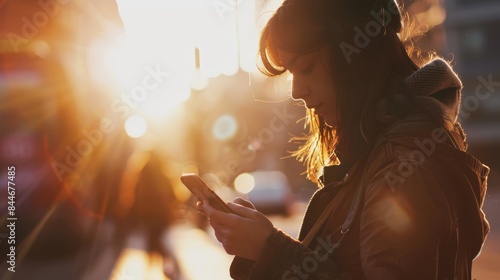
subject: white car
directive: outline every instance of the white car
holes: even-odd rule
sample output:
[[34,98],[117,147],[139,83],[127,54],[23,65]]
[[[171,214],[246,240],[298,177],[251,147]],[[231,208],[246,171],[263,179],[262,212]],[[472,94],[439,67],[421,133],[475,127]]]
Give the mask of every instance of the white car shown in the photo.
[[256,208],[256,209],[265,214],[279,214],[287,216],[291,214],[291,210],[294,200],[294,196],[291,190],[291,188],[287,179],[283,172],[279,171],[255,171],[257,172],[247,173],[253,177],[254,185],[248,193],[248,200],[252,202]]

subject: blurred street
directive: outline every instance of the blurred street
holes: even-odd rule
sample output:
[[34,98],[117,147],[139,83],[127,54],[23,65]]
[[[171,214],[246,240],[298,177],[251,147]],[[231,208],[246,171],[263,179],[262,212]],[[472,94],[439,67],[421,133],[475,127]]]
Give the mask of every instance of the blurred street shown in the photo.
[[[42,279],[61,280],[65,279],[100,280],[160,280],[171,279],[162,272],[172,266],[171,262],[162,260],[160,255],[147,253],[144,233],[139,230],[133,231],[120,248],[114,246],[113,233],[114,227],[109,223],[101,223],[97,231],[96,237],[91,244],[85,245],[71,255],[60,257],[56,251],[44,252],[43,257],[36,254],[25,261],[19,263],[15,273],[6,272],[5,264],[2,268],[0,280],[21,280]],[[176,279],[189,280],[216,279],[218,280],[230,279],[228,272],[232,257],[226,254],[210,230],[206,231],[201,230],[188,223],[180,223],[171,227],[163,236],[163,245],[169,247],[178,260],[182,276]],[[498,264],[500,257],[500,221],[493,218],[493,214],[500,212],[500,190],[490,191],[486,200],[485,209],[486,215],[490,217],[492,231],[488,238],[481,254],[475,261],[473,273],[473,279],[482,280],[499,279],[500,275]],[[297,213],[289,217],[275,216],[270,217],[275,226],[293,236],[297,235],[302,216],[299,212],[303,210],[305,204],[298,204]]]
[[[1,270],[2,280],[15,279],[23,280],[34,279],[90,279],[128,280],[151,279],[171,279],[164,274],[164,269],[172,268],[171,262],[163,260],[161,254],[149,254],[145,250],[147,240],[141,231],[134,231],[126,240],[123,247],[119,248],[114,246],[112,238],[112,227],[108,224],[101,224],[97,238],[92,244],[83,247],[76,252],[68,256],[59,257],[59,252],[45,252],[44,256],[36,257],[31,257],[16,265],[16,272],[7,272],[4,264]],[[227,272],[231,259],[211,237],[201,230],[185,224],[181,224],[173,227],[163,238],[163,245],[172,247],[179,262],[183,275],[176,279],[230,279]]]
[[[110,222],[101,222],[95,230],[95,237],[88,240],[75,250],[52,243],[52,250],[39,249],[39,246],[34,246],[29,251],[23,261],[17,261],[15,273],[7,271],[5,263],[0,268],[0,280],[15,280],[48,279],[54,280],[73,279],[92,280],[96,279],[117,280],[139,280],[146,279],[150,280],[173,279],[191,280],[202,279],[229,279],[229,267],[232,260],[232,256],[227,255],[209,227],[204,231],[187,222],[182,221],[170,227],[162,236],[162,245],[172,252],[179,264],[181,276],[177,278],[170,278],[164,274],[164,270],[172,269],[174,264],[169,260],[164,260],[160,254],[147,252],[147,235],[140,229],[131,231],[122,243],[116,240],[119,235],[118,228]],[[293,236],[297,235],[302,216],[297,212],[304,210],[305,204],[297,203],[296,214],[289,217],[271,216],[273,223],[284,231]],[[34,243],[45,243],[44,240],[38,240]]]

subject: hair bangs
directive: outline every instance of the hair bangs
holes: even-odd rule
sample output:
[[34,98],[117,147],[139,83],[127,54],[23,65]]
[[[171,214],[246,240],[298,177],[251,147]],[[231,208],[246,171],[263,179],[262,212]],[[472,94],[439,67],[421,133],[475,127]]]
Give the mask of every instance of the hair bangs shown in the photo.
[[272,26],[274,22],[273,20],[270,20],[262,32],[260,39],[259,46],[259,59],[258,68],[260,72],[269,77],[276,76],[280,75],[286,72],[287,70],[283,65],[278,55],[276,43],[274,42],[273,37],[271,33]]

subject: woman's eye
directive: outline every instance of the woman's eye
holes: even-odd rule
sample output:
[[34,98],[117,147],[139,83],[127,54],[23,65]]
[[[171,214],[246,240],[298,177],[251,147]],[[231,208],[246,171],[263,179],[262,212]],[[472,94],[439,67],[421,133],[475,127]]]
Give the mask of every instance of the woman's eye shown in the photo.
[[310,64],[301,71],[304,74],[308,74],[312,71],[314,64],[315,63],[312,63]]

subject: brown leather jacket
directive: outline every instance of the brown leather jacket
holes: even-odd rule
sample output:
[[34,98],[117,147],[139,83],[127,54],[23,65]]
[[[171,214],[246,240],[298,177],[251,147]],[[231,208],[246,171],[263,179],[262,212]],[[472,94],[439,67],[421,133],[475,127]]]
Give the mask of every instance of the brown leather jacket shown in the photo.
[[[462,131],[459,125],[445,132],[441,127],[431,122],[413,121],[399,121],[383,134],[386,140],[377,149],[369,163],[366,156],[348,170],[341,166],[326,167],[322,181],[323,187],[316,192],[311,199],[298,238],[302,240],[328,204],[334,199],[335,206],[325,224],[308,247],[277,229],[271,234],[258,261],[254,262],[238,257],[234,259],[231,268],[231,276],[236,279],[282,279],[286,280],[317,279],[419,279],[471,279],[472,260],[478,255],[489,230],[489,226],[481,209],[484,199],[489,168],[467,153]],[[339,244],[339,227],[344,222],[360,180],[362,172],[366,172],[362,208],[352,227]]]

